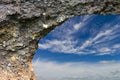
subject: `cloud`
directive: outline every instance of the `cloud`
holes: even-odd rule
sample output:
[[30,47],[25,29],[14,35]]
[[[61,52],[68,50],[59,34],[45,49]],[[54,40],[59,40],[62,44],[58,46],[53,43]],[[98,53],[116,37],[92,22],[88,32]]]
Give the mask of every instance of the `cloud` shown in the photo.
[[112,48],[115,49],[113,48],[117,49],[115,48],[120,48],[120,44],[115,44],[115,46],[114,44]]
[[[120,36],[120,35],[115,33],[119,32],[120,26],[120,25],[117,24],[115,25],[110,29],[108,29],[105,31],[106,30],[99,32],[101,33],[96,34],[98,35],[92,40],[95,42],[96,45],[98,43],[107,41],[115,38],[119,36]],[[98,39],[101,38],[102,37],[102,39]],[[109,24],[109,26],[110,26],[110,25]],[[111,26],[112,26],[112,25],[111,24]],[[115,34],[116,34],[116,35],[115,36]]]
[[[78,48],[74,46],[77,44],[77,40],[74,40],[74,36],[71,35],[77,32],[76,31],[80,29],[86,25],[90,22],[90,19],[91,21],[94,17],[90,15],[87,15],[81,18],[83,19],[78,23],[75,24],[70,21],[69,23],[62,25],[62,27],[60,26],[62,28],[58,28],[58,30],[54,30],[51,35],[55,37],[59,37],[60,39],[45,40],[44,43],[40,43],[38,44],[39,48],[40,49],[44,49],[45,51],[45,49],[49,50],[53,52],[57,52],[68,53],[73,53],[80,54],[84,52],[81,52],[81,51],[77,49]],[[66,26],[73,25],[72,28],[68,27],[67,29]],[[53,34],[56,33],[58,34]]]
[[[53,52],[69,54],[92,54],[103,55],[118,54],[120,49],[120,42],[118,42],[120,38],[120,26],[119,22],[120,18],[116,21],[117,20],[113,20],[113,22],[107,23],[102,26],[102,30],[101,28],[96,34],[91,36],[83,41],[82,40],[79,36],[79,38],[75,38],[81,33],[77,33],[80,31],[84,31],[87,30],[86,32],[88,32],[88,29],[85,28],[88,28],[85,26],[91,22],[89,21],[93,19],[93,17],[91,16],[86,16],[82,18],[82,20],[78,23],[74,23],[73,21],[69,21],[55,30],[50,33],[50,35],[54,38],[52,39],[44,39],[44,41],[43,42],[38,44],[39,45],[39,49],[47,50]],[[58,63],[54,61],[50,61],[38,59],[38,60],[33,61],[34,69],[38,80],[91,80],[120,80],[120,61],[110,60],[107,61],[105,60],[95,63],[76,62],[61,63]],[[94,28],[97,27],[96,25]],[[97,29],[92,29],[95,30]],[[85,30],[83,30],[84,28]],[[115,23],[116,22],[118,23]]]
[[107,64],[116,63],[116,61],[114,60],[107,61],[106,60],[98,62],[102,64]]
[[105,47],[103,47],[97,50],[101,53],[99,54],[98,55],[111,54],[111,53],[113,50],[109,48]]
[[71,63],[73,62],[69,63],[59,63],[51,61],[43,61],[39,59],[35,61],[33,61],[33,62],[35,73],[37,77],[37,80],[90,80],[88,79],[95,80],[120,80],[120,75],[119,77],[120,73],[120,63],[115,61],[102,61],[98,63],[87,63],[77,62]]
[[[91,20],[95,18],[95,17],[88,15],[83,17],[82,17],[81,21],[79,23],[75,23],[72,21],[70,21],[70,20],[63,25],[62,25],[58,28],[56,30],[52,31],[50,35],[52,35],[53,39],[45,39],[43,43],[39,43],[39,45],[38,43],[39,49],[49,50],[47,51],[56,52],[70,54],[93,54],[97,53],[97,55],[105,55],[112,54],[119,51],[119,48],[116,48],[120,46],[117,42],[115,43],[114,44],[112,40],[116,39],[120,37],[120,26],[119,22],[117,21],[120,19],[117,19],[110,23],[105,23],[96,35],[92,36],[87,39],[83,41],[82,42],[82,38],[78,38],[79,32],[79,31],[83,31],[83,29],[87,29],[87,24],[91,23]],[[118,23],[114,23],[117,22],[118,22]],[[116,46],[114,45],[117,44]]]
[[[118,30],[120,27],[120,25],[114,25],[112,29],[108,29],[103,31],[99,31],[101,32],[99,33],[93,38],[91,39],[90,37],[90,40],[86,40],[85,44],[84,42],[83,45],[79,48],[82,49],[83,49],[90,45],[93,45],[94,42],[94,45],[98,43],[100,43],[110,40],[114,38],[116,38],[116,36],[116,35],[114,35],[117,30],[118,32],[117,28]],[[118,37],[119,36],[120,36],[118,33],[117,36]],[[111,36],[110,37],[110,35],[111,35]],[[100,39],[101,38],[103,39]]]
[[[66,40],[60,41],[62,40],[58,40],[54,39],[56,40],[47,40],[47,43],[42,44],[38,44],[39,48],[44,49],[50,49],[56,51],[60,52],[58,51],[62,50],[60,51],[66,51],[72,49],[74,45],[76,42],[74,41]],[[59,47],[58,48],[58,46],[59,46]],[[68,46],[70,47],[67,47]],[[53,49],[53,47],[54,47],[54,48]]]
[[83,27],[89,22],[90,22],[90,18],[93,18],[93,16],[87,15],[88,16],[84,16],[82,20],[83,21],[81,21],[73,26],[74,28],[74,30],[78,30]]

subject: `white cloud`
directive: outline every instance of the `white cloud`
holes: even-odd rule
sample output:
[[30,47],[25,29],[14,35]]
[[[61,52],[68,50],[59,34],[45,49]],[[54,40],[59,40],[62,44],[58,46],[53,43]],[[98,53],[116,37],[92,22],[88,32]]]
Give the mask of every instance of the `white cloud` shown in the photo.
[[[117,24],[115,25],[110,29],[105,30],[107,31],[102,31],[99,33],[97,35],[93,40],[95,43],[95,44],[103,42],[114,39],[115,38],[119,36],[120,36],[119,34],[116,35],[117,32],[119,32],[120,26],[120,25]],[[102,37],[103,37],[102,39],[98,39]],[[109,26],[110,26],[110,25],[109,24]]]
[[[87,25],[90,21],[91,20],[95,17],[88,15],[81,18],[83,19],[79,22],[80,23],[75,24],[71,22],[68,22],[68,23],[64,25],[56,31],[54,30],[52,35],[55,37],[57,37],[57,40],[56,38],[51,40],[45,40],[44,43],[39,43],[38,45],[40,49],[45,49],[46,51],[46,49],[53,52],[57,52],[71,54],[88,54],[99,53],[98,55],[112,54],[112,53],[117,51],[120,49],[118,48],[112,44],[108,44],[107,42],[108,42],[119,37],[120,37],[120,25],[118,24],[114,24],[115,21],[112,21],[114,22],[104,24],[102,28],[99,33],[96,34],[96,36],[93,36],[86,40],[81,44],[79,44],[80,40],[81,39],[76,39],[76,34],[75,36],[71,34],[77,33],[77,31],[84,27],[87,27],[84,25]],[[71,27],[66,28],[67,26],[71,26],[69,25],[73,25],[71,29]],[[88,47],[93,48],[91,49],[87,49]],[[116,45],[119,46],[119,45],[120,44]]]
[[74,29],[77,30],[83,25],[81,22],[79,23],[74,25]]
[[51,47],[51,45],[49,44],[38,44],[39,48],[43,49],[47,49]]
[[111,30],[106,30],[104,33],[103,31],[98,34],[93,40],[94,41],[95,41],[100,38],[100,37],[105,36],[111,33],[113,31]]
[[115,60],[107,61],[106,60],[98,62],[102,64],[107,64],[116,63],[116,61]]
[[115,46],[114,44],[112,48],[115,49],[113,48],[117,49],[115,48],[120,48],[120,44],[115,44]]
[[54,35],[57,36],[55,37],[60,36],[61,39],[57,40],[59,39],[49,40],[45,40],[45,43],[41,44],[40,42],[38,45],[40,49],[48,49],[53,52],[57,52],[70,53],[83,54],[84,52],[79,51],[82,49],[77,49],[79,48],[74,46],[79,43],[77,43],[77,39],[75,42],[74,37],[75,36],[71,36],[71,34],[76,33],[77,30],[83,27],[89,23],[94,17],[90,15],[85,15],[87,16],[82,17],[82,21],[81,21],[78,23],[74,25],[70,22],[71,26],[72,24],[73,26],[72,30],[71,28],[67,28],[67,30],[64,26],[64,28],[60,28],[62,29],[58,31],[60,32],[56,31],[58,32],[54,31],[54,32],[58,33]]
[[[114,22],[105,24],[98,34],[96,36],[92,37],[91,37],[85,41],[81,44],[81,45],[77,42],[81,40],[75,40],[75,36],[72,36],[72,34],[77,33],[75,32],[79,30],[84,27],[85,27],[86,24],[90,21],[88,20],[92,18],[89,16],[85,16],[82,21],[76,24],[71,28],[67,28],[67,29],[65,27],[61,29],[58,30],[60,31],[55,31],[54,35],[53,36],[58,38],[59,36],[59,39],[45,40],[44,43],[39,43],[39,48],[42,49],[48,50],[54,52],[60,52],[68,54],[74,53],[72,54],[89,54],[98,53],[98,55],[112,54],[113,53],[120,50],[120,44],[112,44],[110,43],[108,44],[109,41],[117,38],[120,37],[119,32],[120,34],[120,26],[119,24],[113,25]],[[104,60],[97,63],[84,63],[80,62],[70,63],[59,63],[51,61],[47,61],[37,60],[38,61],[33,61],[35,72],[36,75],[38,80],[120,80],[120,62],[114,61],[115,60],[108,61],[104,61]],[[93,48],[95,49],[87,49],[87,47]],[[114,26],[112,27],[110,29],[110,26]],[[70,24],[72,25],[71,21]],[[106,27],[105,29],[103,28]]]
[[[80,46],[75,47],[76,44],[78,44],[78,40],[74,41],[74,36],[69,35],[63,36],[67,39],[60,40],[59,38],[59,40],[55,39],[51,40],[45,40],[45,43],[43,44],[39,43],[38,45],[40,49],[48,49],[53,52],[57,52],[68,53],[83,54],[85,54],[85,52],[83,52],[86,51],[89,53],[92,54],[90,53],[95,53],[95,52],[101,53],[97,55],[99,55],[110,54],[115,51],[116,47],[116,46],[113,46],[113,48],[110,46],[103,46],[107,43],[105,43],[101,46],[98,45],[96,44],[101,43],[107,41],[108,41],[117,37],[120,36],[119,34],[115,35],[115,32],[118,32],[119,28],[118,25],[114,25],[116,26],[111,29],[105,30],[107,31],[102,31],[99,33],[94,37],[87,40]],[[84,48],[88,47],[89,46],[93,46],[96,48],[96,51],[94,50],[89,50],[89,52],[88,52],[88,50]],[[119,43],[117,46],[120,46]],[[102,39],[99,38],[103,37],[102,38]],[[96,45],[98,46],[96,47],[95,47]],[[111,35],[113,36],[110,36]],[[85,50],[83,51],[82,50],[83,50]]]
[[60,41],[62,40],[51,40],[49,41],[46,42],[48,43],[42,44],[39,43],[38,45],[40,49],[50,49],[51,51],[58,52],[68,53],[72,53],[77,52],[75,48],[74,49],[74,44],[78,43],[76,41],[66,40]]
[[92,44],[92,41],[90,40],[88,40],[84,43],[83,44],[79,49],[81,50]]
[[[106,41],[106,39],[108,40],[109,39],[112,37],[113,38],[113,36],[108,36],[110,35],[113,34],[113,31],[114,33],[116,32],[115,30],[117,29],[120,28],[120,27],[118,27],[119,25],[115,25],[112,29],[109,29],[105,31],[102,31],[99,33],[93,39],[87,40],[85,43],[83,43],[83,45],[80,47],[80,49],[83,49],[86,48],[87,46],[89,46],[89,45],[93,45],[93,41],[95,44]],[[104,37],[102,40],[99,38]],[[118,35],[120,35],[118,34]],[[115,32],[114,31],[115,31]],[[117,36],[118,37],[118,36]],[[116,37],[115,38],[116,38]]]
[[[77,30],[78,30],[83,27],[89,22],[91,21],[89,20],[94,18],[93,17],[94,16],[88,15],[86,16],[84,16],[82,20],[83,21],[81,21],[73,26],[74,29]],[[91,18],[91,17],[92,17],[92,18]]]
[[99,55],[110,54],[111,54],[112,50],[112,49],[105,47],[103,47],[99,49],[98,48],[98,52],[101,53],[97,55]]
[[60,64],[55,62],[49,61],[50,62],[39,60],[33,62],[35,73],[37,77],[37,80],[82,80],[80,79],[85,80],[90,80],[88,79],[95,80],[120,80],[120,63],[115,61],[102,61],[98,63],[91,63],[93,64],[87,63],[78,62],[74,63],[64,63]]

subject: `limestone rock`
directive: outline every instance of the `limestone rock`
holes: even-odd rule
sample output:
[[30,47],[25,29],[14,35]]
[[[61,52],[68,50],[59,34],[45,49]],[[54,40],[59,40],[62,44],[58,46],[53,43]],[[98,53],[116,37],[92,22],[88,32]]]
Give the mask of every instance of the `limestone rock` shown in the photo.
[[100,14],[104,15],[109,14],[120,14],[120,0],[0,0],[0,61],[0,80],[36,80],[36,79],[34,75],[33,68],[31,62],[32,59],[36,49],[37,49],[37,46],[38,40],[42,38],[43,37],[57,26],[61,24],[66,20],[69,18],[80,15],[93,14]]

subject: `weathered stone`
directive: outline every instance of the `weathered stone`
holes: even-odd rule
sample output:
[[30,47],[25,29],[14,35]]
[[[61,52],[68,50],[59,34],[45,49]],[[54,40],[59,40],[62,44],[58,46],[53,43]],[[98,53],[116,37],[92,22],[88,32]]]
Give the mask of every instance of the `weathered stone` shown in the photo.
[[45,36],[46,34],[52,30],[57,26],[61,24],[66,20],[69,18],[79,15],[94,14],[104,14],[102,15],[109,14],[120,14],[120,1],[118,0],[0,0],[0,61],[1,59],[0,66],[0,80],[36,80],[31,62],[32,59],[36,49],[37,49],[38,40]]

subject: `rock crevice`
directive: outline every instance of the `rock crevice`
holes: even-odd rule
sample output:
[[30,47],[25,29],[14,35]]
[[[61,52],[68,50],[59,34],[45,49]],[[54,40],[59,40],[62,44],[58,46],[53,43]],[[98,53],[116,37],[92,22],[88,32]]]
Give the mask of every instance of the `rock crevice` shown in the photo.
[[1,59],[0,66],[0,80],[36,80],[31,62],[32,59],[37,48],[38,40],[45,36],[46,35],[57,26],[61,24],[68,19],[75,16],[91,14],[100,14],[104,15],[109,14],[120,14],[120,1],[118,0],[0,0],[0,61]]

